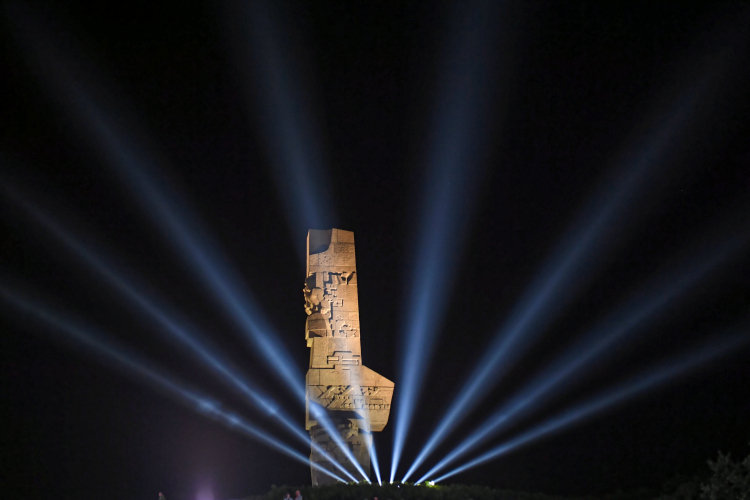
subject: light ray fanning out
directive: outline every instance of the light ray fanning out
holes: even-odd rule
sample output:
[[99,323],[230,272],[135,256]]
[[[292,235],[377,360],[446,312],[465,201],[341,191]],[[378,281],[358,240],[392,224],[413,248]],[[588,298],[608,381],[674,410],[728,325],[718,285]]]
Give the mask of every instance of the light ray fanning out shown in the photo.
[[[197,223],[188,223],[187,209],[178,209],[176,201],[170,202],[165,194],[159,192],[154,181],[148,178],[145,171],[140,166],[146,161],[128,161],[135,147],[132,143],[130,150],[120,149],[121,155],[116,155],[113,165],[129,182],[137,194],[137,200],[144,204],[145,212],[158,214],[155,220],[173,238],[169,240],[176,244],[175,248],[187,261],[214,295],[218,304],[223,307],[246,335],[253,350],[259,349],[264,355],[260,357],[267,363],[302,403],[305,398],[304,377],[283,345],[277,337],[249,292],[233,278],[240,274],[230,270],[218,257],[219,253],[211,250],[210,239],[204,231],[191,230]],[[369,481],[368,477],[339,435],[336,427],[325,412],[314,410],[316,418],[328,432],[334,442],[352,463],[365,480]],[[108,134],[113,149],[124,144],[115,134]],[[105,126],[106,121],[102,119],[99,124],[100,129]]]
[[[80,72],[74,72],[69,52],[63,52],[61,44],[53,43],[31,14],[18,5],[13,18],[23,25],[18,27],[19,40],[51,93],[80,128],[93,148],[99,151],[108,165],[120,175],[150,220],[157,224],[178,253],[204,283],[211,294],[252,342],[253,350],[263,352],[261,357],[286,384],[301,402],[305,399],[304,377],[262,313],[255,300],[239,279],[240,274],[229,266],[215,241],[175,193],[149,175],[160,171],[158,163],[135,138],[134,127],[125,127],[120,115],[113,109],[127,109],[120,106],[105,105],[103,96],[111,96],[112,92],[102,91],[84,79]],[[92,68],[87,68],[86,76],[96,74]]]
[[[305,398],[304,378],[289,353],[280,341],[247,288],[240,283],[239,276],[225,261],[215,242],[173,193],[157,188],[157,184],[147,173],[159,171],[156,164],[132,135],[127,134],[114,118],[114,114],[90,97],[94,95],[92,87],[85,88],[69,68],[69,57],[61,51],[60,46],[47,41],[43,30],[39,29],[27,13],[23,10],[15,18],[25,21],[24,32],[18,37],[30,54],[35,67],[45,78],[44,82],[69,114],[77,119],[77,123],[84,131],[92,146],[100,152],[108,164],[123,178],[148,217],[160,227],[168,241],[202,281],[211,295],[243,332],[254,352],[260,351],[260,357],[287,386],[303,405]],[[366,480],[369,480],[349,450],[337,436],[336,428],[326,415],[320,414],[319,421]]]
[[[303,464],[309,464],[309,458],[288,445],[270,435],[235,413],[221,409],[220,404],[214,400],[186,387],[143,363],[121,346],[116,347],[112,340],[93,330],[73,323],[51,312],[47,308],[33,303],[23,298],[15,291],[0,286],[0,296],[20,310],[33,315],[50,326],[65,333],[65,338],[73,341],[95,352],[99,359],[105,358],[118,366],[166,391],[194,410],[219,422],[229,428],[250,437],[279,452]],[[337,475],[327,470],[318,468],[324,473],[341,482],[347,482]]]
[[497,47],[497,2],[477,0],[465,5],[459,4],[454,19],[459,21],[449,45],[440,86],[435,97],[433,127],[426,153],[427,170],[418,222],[415,254],[410,267],[406,299],[408,315],[403,326],[404,341],[401,347],[400,370],[394,420],[394,436],[390,480],[394,482],[396,473],[420,394],[435,338],[442,322],[446,304],[463,244],[463,233],[475,204],[477,184],[482,176],[483,166],[481,151],[484,132],[489,122],[491,99],[496,93],[490,91],[496,76],[495,61],[501,51]]
[[374,438],[369,451],[373,469],[374,469],[377,481],[379,485],[382,485],[382,480],[380,472],[379,462],[378,462],[376,449],[375,445]]
[[694,112],[718,72],[714,67],[713,71],[704,72],[703,78],[686,90],[677,98],[668,113],[664,113],[641,142],[629,145],[614,163],[619,173],[617,178],[611,182],[589,202],[554,251],[495,335],[489,346],[428,439],[425,445],[403,479],[408,479],[441,442],[456,428],[459,423],[503,377],[504,373],[512,366],[511,360],[518,359],[562,309],[574,296],[571,290],[591,276],[601,261],[595,256],[606,254],[603,247],[609,243],[608,231],[622,223],[629,214],[630,201],[638,190],[644,187],[679,136],[694,120]]
[[[137,199],[148,213],[157,213],[156,221],[170,235],[177,251],[184,257],[213,294],[218,304],[224,308],[246,335],[254,350],[259,348],[263,354],[262,358],[287,385],[301,403],[305,400],[304,378],[286,349],[278,339],[250,294],[233,277],[239,275],[229,270],[209,247],[207,234],[189,229],[196,224],[187,223],[187,209],[179,210],[174,200],[171,204],[166,195],[157,190],[156,185],[139,166],[144,162],[118,161],[112,165],[124,176],[139,195]],[[328,432],[335,443],[365,479],[369,481],[366,474],[339,435],[336,427],[324,411],[319,411],[311,405],[316,418]],[[112,147],[118,146],[122,142],[111,133]],[[129,157],[131,151],[120,150]],[[123,159],[118,154],[116,159]]]
[[[236,390],[248,398],[253,405],[282,426],[304,444],[310,442],[309,435],[288,415],[280,408],[279,404],[231,368],[227,360],[201,340],[202,336],[179,320],[172,314],[166,312],[166,307],[152,296],[147,297],[131,282],[121,275],[114,271],[115,267],[104,260],[65,230],[47,214],[36,206],[19,196],[17,190],[3,186],[6,196],[25,208],[48,232],[70,249],[86,264],[103,276],[107,282],[145,312],[163,328],[162,332],[170,335],[182,345],[189,347],[191,351],[205,365]],[[345,468],[331,458],[329,454],[313,443],[316,449],[352,480],[356,480]]]
[[177,320],[174,315],[166,312],[166,307],[153,296],[146,297],[135,285],[121,274],[114,271],[115,267],[99,256],[70,233],[63,229],[61,225],[37,206],[19,196],[17,189],[2,186],[6,196],[20,205],[59,242],[70,249],[80,260],[100,274],[112,286],[157,322],[165,332],[186,346],[208,366],[237,389],[267,415],[276,415],[279,410],[279,405],[256,389],[251,387],[251,383],[229,369],[227,360],[211,349],[207,344],[200,340],[200,335],[181,321]]
[[334,227],[335,220],[325,160],[322,151],[323,139],[318,132],[322,128],[313,124],[313,112],[311,104],[305,97],[310,95],[311,84],[304,76],[299,64],[294,65],[295,55],[286,31],[280,27],[283,8],[279,2],[255,1],[251,2],[227,2],[228,33],[234,34],[229,43],[237,66],[245,79],[244,89],[256,90],[248,95],[249,102],[254,103],[259,113],[254,109],[252,115],[259,115],[259,131],[263,134],[273,165],[273,172],[281,200],[286,206],[287,216],[295,241],[301,241],[308,229]]
[[[371,443],[368,451],[378,484],[382,485],[382,480],[380,470],[374,439],[374,433],[369,432]],[[360,414],[363,418],[365,424],[365,428],[369,430],[372,428],[369,410],[363,407],[363,408]],[[353,372],[352,377],[352,382],[355,387],[358,392],[363,386],[361,378],[356,374],[359,372]]]
[[590,330],[582,339],[569,348],[551,365],[520,391],[507,403],[500,407],[471,434],[442,459],[417,482],[423,482],[427,477],[431,477],[479,445],[487,438],[506,428],[540,404],[544,397],[563,390],[562,384],[576,374],[581,375],[581,371],[614,347],[620,346],[625,336],[682,294],[687,292],[713,269],[740,248],[746,239],[744,235],[720,246],[706,256],[691,259],[693,265],[679,266],[678,272],[673,272],[656,280],[657,284],[636,292],[633,298]]
[[498,457],[536,440],[567,428],[640,394],[653,389],[701,365],[744,346],[750,339],[745,333],[728,336],[720,341],[713,340],[704,344],[699,348],[687,354],[673,359],[648,372],[636,377],[609,390],[550,419],[515,438],[495,447],[473,460],[437,478],[433,482],[438,482]]
[[340,449],[344,455],[352,464],[355,468],[362,476],[366,482],[370,482],[369,478],[367,474],[353,455],[350,450],[348,445],[343,439],[337,427],[323,407],[311,401],[309,408],[315,420],[319,422],[325,429],[329,436]]

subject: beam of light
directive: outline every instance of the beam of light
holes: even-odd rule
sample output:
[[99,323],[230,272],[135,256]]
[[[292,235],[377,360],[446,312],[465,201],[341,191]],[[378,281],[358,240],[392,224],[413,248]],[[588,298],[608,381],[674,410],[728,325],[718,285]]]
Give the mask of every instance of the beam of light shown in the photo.
[[370,439],[370,446],[368,447],[368,451],[370,458],[372,467],[375,473],[376,479],[379,485],[382,485],[382,480],[380,470],[374,439],[374,433],[370,430],[371,428],[370,420],[369,415],[369,410],[362,410],[365,415],[365,423],[366,427],[369,431]]
[[[16,5],[13,18],[24,22],[25,33],[18,33],[20,43],[30,55],[37,70],[47,78],[44,82],[86,133],[92,144],[125,181],[146,213],[165,233],[169,242],[203,282],[217,302],[242,330],[254,351],[261,351],[261,358],[288,387],[301,403],[305,401],[304,377],[296,367],[293,359],[277,337],[252,296],[237,278],[240,274],[234,271],[225,263],[212,239],[174,194],[160,190],[147,173],[159,170],[142,147],[119,127],[102,105],[89,96],[94,94],[92,88],[85,89],[76,79],[69,68],[68,57],[60,50],[60,46],[50,43],[25,9]],[[319,412],[317,418],[344,454],[355,466],[365,479],[369,479],[338,434],[336,427],[324,412]]]
[[[309,410],[313,417],[326,431],[331,439],[341,450],[344,455],[361,475],[367,483],[371,482],[368,475],[351,452],[348,444],[342,437],[338,428],[331,418],[327,410],[320,405],[313,402],[309,402]],[[366,425],[369,427],[369,413],[365,412]],[[360,385],[356,377],[352,385]],[[374,452],[374,443],[370,455],[372,460]],[[341,465],[334,461],[336,467],[342,467]],[[376,474],[379,479],[379,472],[376,468]],[[373,461],[377,464],[377,456]]]
[[322,128],[313,124],[312,106],[304,97],[310,95],[310,86],[299,67],[293,63],[295,58],[285,31],[279,27],[282,7],[277,2],[256,1],[252,2],[227,2],[226,10],[230,49],[234,54],[235,63],[244,78],[243,87],[249,92],[248,99],[260,112],[253,110],[252,115],[258,116],[258,129],[263,135],[269,152],[280,200],[286,205],[286,212],[295,241],[301,241],[308,229],[334,227],[335,217],[330,186],[322,150],[322,139],[318,131]]
[[[148,164],[143,157],[137,160],[134,155],[135,145],[121,139],[101,113],[90,113],[91,125],[96,124],[95,130],[108,145],[109,158],[112,164],[138,194],[137,198],[147,212],[156,214],[155,221],[171,236],[170,240],[180,254],[191,266],[213,294],[218,304],[223,307],[245,334],[253,349],[259,348],[263,354],[262,358],[290,389],[300,402],[305,401],[304,377],[298,369],[290,355],[273,331],[251,295],[233,277],[240,275],[234,272],[218,258],[218,252],[212,250],[207,233],[190,229],[198,224],[188,222],[187,209],[178,209],[175,199],[170,203],[166,196],[157,189],[156,183],[149,179],[141,165]],[[366,481],[368,477],[340,436],[336,427],[325,412],[314,407],[315,417],[327,431],[334,442],[339,447],[346,458],[350,460]]]
[[616,347],[621,347],[625,336],[682,294],[687,292],[702,278],[717,265],[740,248],[747,237],[743,235],[722,245],[708,256],[692,259],[693,266],[679,266],[679,271],[655,280],[656,285],[634,293],[633,298],[590,330],[583,338],[572,346],[545,370],[516,394],[510,401],[496,410],[471,434],[442,459],[417,482],[421,483],[478,446],[489,437],[498,433],[538,406],[547,395],[560,393],[564,383]]
[[627,400],[667,382],[703,364],[744,346],[750,340],[750,336],[745,333],[728,336],[720,341],[713,340],[705,343],[699,348],[687,354],[674,358],[652,370],[625,382],[587,401],[567,410],[524,433],[491,449],[477,458],[433,480],[437,482],[496,458],[529,443],[578,423]]
[[[203,364],[209,368],[232,387],[248,398],[253,405],[304,443],[310,442],[310,436],[296,424],[294,420],[281,409],[278,403],[232,369],[229,361],[209,347],[200,334],[177,319],[174,314],[166,313],[167,308],[152,296],[147,297],[131,282],[113,270],[116,267],[107,262],[65,230],[41,209],[19,195],[17,190],[1,185],[6,197],[20,205],[58,241],[69,248],[83,262],[104,277],[108,283],[157,322],[164,330],[159,330],[170,335],[182,345],[189,347],[192,353],[198,357]],[[316,444],[311,445],[352,480],[357,481],[349,472]]]
[[229,362],[222,356],[215,352],[202,340],[200,335],[182,322],[166,312],[165,306],[152,296],[147,297],[122,275],[114,271],[115,267],[102,258],[67,231],[45,212],[35,205],[18,195],[17,190],[2,185],[5,196],[21,206],[59,242],[66,246],[84,263],[100,274],[107,282],[156,321],[163,328],[162,332],[168,333],[182,345],[189,347],[192,353],[198,356],[205,365],[209,367],[243,394],[248,397],[253,404],[268,416],[276,416],[280,410],[279,405],[257,389],[251,387],[251,383],[232,371],[228,366]]
[[[300,402],[305,400],[304,377],[262,313],[255,300],[239,280],[240,274],[231,268],[211,236],[174,192],[156,182],[148,173],[159,172],[158,163],[135,138],[134,127],[127,127],[115,118],[126,113],[114,113],[114,109],[125,109],[117,106],[104,106],[103,96],[111,96],[112,92],[102,91],[90,83],[86,85],[80,71],[76,73],[67,52],[62,49],[63,44],[53,43],[47,36],[49,29],[45,30],[25,7],[14,4],[12,11],[19,46],[25,49],[47,88],[81,129],[93,148],[99,151],[106,161],[125,181],[149,219],[160,227],[168,241],[204,283],[211,294],[241,329],[251,343],[253,351],[261,351],[261,357],[286,384]],[[87,75],[95,74],[94,68],[87,68]]]
[[376,449],[374,441],[374,437],[371,432],[372,442],[370,449],[369,449],[372,466],[375,472],[376,477],[378,484],[382,486],[382,480],[380,472],[380,469],[377,457]]
[[[370,436],[371,445],[368,447],[368,451],[378,484],[382,486],[382,479],[374,441],[374,434],[371,430],[372,428],[371,424],[370,411],[363,406],[360,413]],[[363,386],[361,377],[359,376],[361,372],[353,371],[351,379],[354,386],[358,388],[354,390],[359,391]]]
[[716,71],[707,71],[697,83],[682,93],[668,114],[663,115],[657,126],[651,128],[643,142],[630,145],[614,163],[620,173],[618,178],[610,183],[590,201],[552,253],[543,267],[497,332],[481,359],[460,390],[403,479],[407,480],[444,439],[456,428],[460,422],[503,377],[512,364],[512,360],[518,359],[554,319],[556,315],[575,295],[572,291],[591,276],[600,261],[596,256],[606,254],[603,247],[613,240],[608,232],[622,224],[637,190],[644,187],[680,134],[686,127],[708,89]]
[[[232,277],[239,274],[231,272],[209,248],[206,242],[207,237],[204,233],[202,238],[198,238],[184,218],[186,211],[181,214],[157,189],[155,184],[138,167],[138,163],[122,163],[115,166],[135,184],[135,191],[147,196],[138,196],[138,200],[162,215],[155,220],[180,244],[174,247],[193,267],[197,271],[199,276],[214,294],[218,304],[222,306],[246,335],[253,349],[258,348],[264,354],[263,359],[290,389],[300,402],[305,402],[304,377],[296,367],[289,353],[279,341],[272,330],[252,297]],[[366,481],[370,480],[339,434],[337,427],[322,408],[310,405],[315,418],[326,430],[331,438]]]
[[[275,438],[235,413],[222,409],[220,403],[191,389],[187,388],[173,379],[139,361],[137,357],[93,329],[81,326],[50,312],[47,308],[33,303],[21,297],[19,293],[0,286],[0,295],[7,301],[22,311],[32,314],[45,323],[66,334],[65,338],[76,342],[96,353],[98,359],[104,358],[170,393],[192,409],[219,422],[229,428],[250,437],[283,454],[303,464],[309,464],[309,458],[283,442]],[[317,467],[324,473],[341,482],[346,482],[343,478],[325,469]],[[111,369],[111,364],[103,363]]]
[[[240,275],[224,262],[216,244],[186,207],[181,204],[175,194],[158,188],[157,183],[147,174],[158,170],[155,163],[141,146],[113,118],[114,114],[94,99],[94,86],[85,87],[72,71],[69,57],[61,50],[61,44],[52,44],[30,13],[22,5],[11,6],[14,21],[23,24],[23,30],[15,28],[19,45],[26,50],[39,73],[45,77],[44,82],[70,115],[74,117],[91,143],[125,181],[150,219],[157,223],[180,256],[190,265],[218,303],[242,330],[254,351],[261,351],[261,358],[288,387],[302,404],[305,400],[304,377],[266,319],[252,296],[236,277]],[[340,436],[336,427],[325,412],[315,410],[317,419],[366,481],[370,480]]]
[[415,253],[407,277],[406,310],[408,315],[402,328],[404,340],[400,349],[400,369],[395,409],[393,450],[389,482],[394,482],[397,469],[418,402],[437,334],[443,319],[464,239],[464,233],[476,200],[477,185],[482,175],[484,164],[481,153],[484,131],[490,122],[493,83],[496,75],[495,60],[499,55],[497,39],[499,2],[478,0],[461,6],[453,19],[458,21],[448,51],[434,105],[434,127],[427,145],[426,161],[427,169],[419,214]]
[[343,439],[337,426],[330,418],[325,408],[311,401],[309,407],[314,419],[323,426],[329,436],[340,449],[344,455],[352,464],[355,468],[362,476],[366,482],[370,482],[369,478],[367,474],[353,455],[350,450],[348,444]]

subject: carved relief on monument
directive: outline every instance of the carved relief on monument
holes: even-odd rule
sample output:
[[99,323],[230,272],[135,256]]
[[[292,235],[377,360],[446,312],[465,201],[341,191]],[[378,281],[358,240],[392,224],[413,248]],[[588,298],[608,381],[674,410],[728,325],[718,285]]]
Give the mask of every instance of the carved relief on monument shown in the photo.
[[[309,404],[317,404],[326,409],[345,441],[349,443],[355,457],[365,470],[369,471],[369,448],[371,444],[371,432],[381,431],[387,425],[394,386],[393,382],[364,366],[362,362],[354,237],[352,232],[335,229],[327,230],[309,230],[308,237],[307,275],[303,291],[307,316],[305,337],[311,350],[310,364],[307,376],[307,406],[306,428],[310,431],[312,441],[331,453],[340,464],[353,471],[353,467],[340,450],[333,450],[336,446],[327,434],[309,414]],[[312,468],[313,484],[323,484],[332,480]],[[311,461],[324,466],[322,458],[313,450]]]
[[305,300],[305,310],[308,315],[307,338],[318,336],[349,337],[359,337],[359,323],[358,302],[355,273],[354,271],[337,273],[318,271],[309,276],[303,289]]

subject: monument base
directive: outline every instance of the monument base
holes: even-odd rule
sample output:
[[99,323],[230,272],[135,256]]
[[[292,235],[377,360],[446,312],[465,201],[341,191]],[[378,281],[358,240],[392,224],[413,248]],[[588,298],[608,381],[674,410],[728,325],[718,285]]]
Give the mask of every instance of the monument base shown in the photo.
[[[339,435],[348,448],[354,458],[369,477],[370,471],[370,457],[369,450],[372,444],[372,434],[364,429],[364,422],[354,418],[331,418],[339,431]],[[322,426],[314,425],[310,430],[311,440],[315,444],[354,476],[359,479],[361,475],[354,464],[347,458],[328,433]],[[330,471],[338,476],[342,476],[341,470],[325,457],[323,457],[314,446],[310,457],[311,463]],[[335,479],[311,466],[312,486],[336,483]]]

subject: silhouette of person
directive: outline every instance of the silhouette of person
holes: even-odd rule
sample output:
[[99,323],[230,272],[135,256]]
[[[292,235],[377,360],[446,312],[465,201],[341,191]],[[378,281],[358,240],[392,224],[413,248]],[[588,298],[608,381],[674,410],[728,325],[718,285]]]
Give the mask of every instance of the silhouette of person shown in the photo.
[[301,494],[299,490],[297,490],[296,493],[295,499],[293,500],[303,500],[303,496]]
[[159,492],[158,500],[166,500],[166,498],[162,492]]

